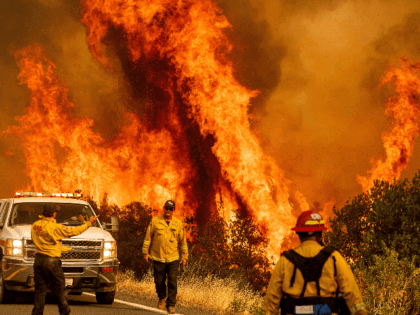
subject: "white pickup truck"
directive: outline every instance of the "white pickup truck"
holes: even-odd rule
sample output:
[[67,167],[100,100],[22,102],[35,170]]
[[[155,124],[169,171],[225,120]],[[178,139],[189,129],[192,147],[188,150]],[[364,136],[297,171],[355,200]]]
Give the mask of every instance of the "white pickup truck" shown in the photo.
[[[77,198],[80,194],[60,193],[16,193],[15,198],[5,199],[0,199],[0,303],[13,303],[14,297],[14,291],[29,292],[34,291],[34,274],[33,269],[35,249],[31,236],[31,225],[38,220],[46,203],[53,203],[61,207],[56,217],[57,222],[67,226],[75,226],[83,224],[78,218],[80,214],[87,220],[95,214],[88,202]],[[82,294],[82,292],[95,292],[98,304],[113,304],[116,288],[116,278],[119,265],[117,254],[116,236],[119,226],[117,217],[111,217],[111,222],[107,224],[97,221],[82,234],[63,240],[63,246],[72,247],[71,251],[63,252],[61,256],[62,266],[66,281],[66,288],[70,294]]]

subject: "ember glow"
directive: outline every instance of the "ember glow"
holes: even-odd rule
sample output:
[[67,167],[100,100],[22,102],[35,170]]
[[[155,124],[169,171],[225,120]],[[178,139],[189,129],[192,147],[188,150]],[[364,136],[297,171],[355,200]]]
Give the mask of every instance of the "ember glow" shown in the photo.
[[418,122],[419,124],[420,110],[419,100],[420,94],[420,63],[410,64],[407,59],[402,59],[400,67],[390,69],[382,79],[381,84],[391,83],[395,85],[398,95],[388,100],[386,107],[386,113],[390,118],[391,122],[389,131],[383,134],[382,139],[386,153],[386,161],[379,160],[372,161],[372,167],[367,176],[358,176],[358,181],[362,186],[364,191],[369,190],[373,185],[375,180],[385,180],[391,182],[395,179],[398,179],[402,171],[407,168],[411,155],[412,157],[415,140],[419,133]]

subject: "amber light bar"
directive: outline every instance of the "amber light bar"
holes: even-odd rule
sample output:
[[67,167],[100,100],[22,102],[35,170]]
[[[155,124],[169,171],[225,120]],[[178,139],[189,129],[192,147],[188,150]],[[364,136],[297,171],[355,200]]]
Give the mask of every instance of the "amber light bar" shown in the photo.
[[48,197],[75,198],[81,198],[83,194],[79,193],[56,193],[42,192],[44,193],[38,192],[16,192],[15,195],[15,197]]

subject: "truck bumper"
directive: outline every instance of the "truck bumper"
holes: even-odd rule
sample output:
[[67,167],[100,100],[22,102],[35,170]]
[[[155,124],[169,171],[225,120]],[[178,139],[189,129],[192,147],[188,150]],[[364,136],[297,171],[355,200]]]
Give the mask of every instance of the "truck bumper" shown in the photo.
[[[66,289],[70,292],[107,292],[116,290],[116,278],[119,266],[119,261],[115,259],[96,262],[71,262],[63,261],[62,266],[67,284]],[[3,279],[6,289],[15,291],[30,292],[35,290],[33,263],[32,261],[3,257],[2,262],[2,269]]]

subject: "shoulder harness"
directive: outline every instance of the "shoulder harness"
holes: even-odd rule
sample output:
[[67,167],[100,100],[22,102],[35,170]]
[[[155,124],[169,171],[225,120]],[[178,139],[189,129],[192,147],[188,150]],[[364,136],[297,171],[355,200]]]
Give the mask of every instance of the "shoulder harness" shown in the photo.
[[[294,268],[292,277],[290,281],[290,287],[294,287],[293,286],[295,279],[296,273],[296,269],[299,269],[301,271],[304,281],[303,289],[299,297],[303,298],[306,287],[308,282],[316,282],[317,294],[320,297],[320,291],[319,280],[321,276],[323,267],[327,260],[335,250],[332,246],[325,246],[315,257],[304,257],[299,254],[294,250],[290,250],[282,254],[290,261],[294,264]],[[336,275],[336,270],[335,257],[333,257],[334,261],[334,275]]]

